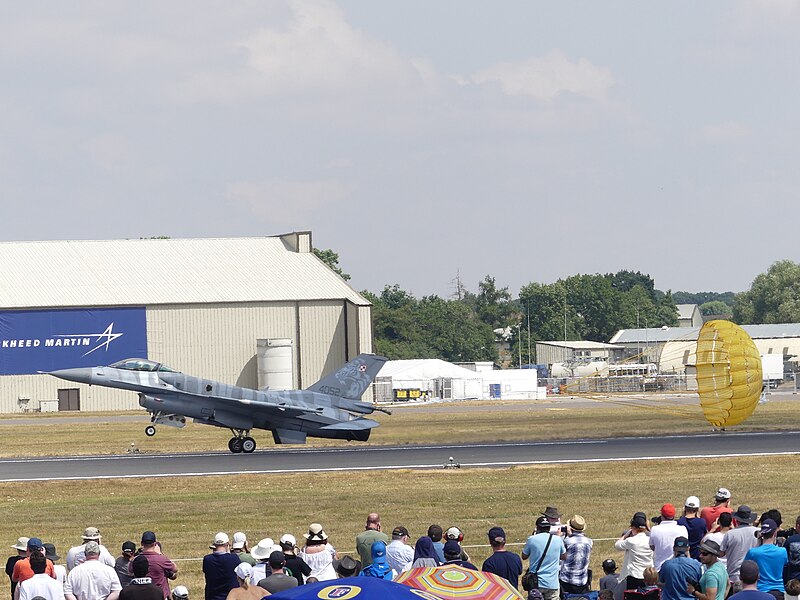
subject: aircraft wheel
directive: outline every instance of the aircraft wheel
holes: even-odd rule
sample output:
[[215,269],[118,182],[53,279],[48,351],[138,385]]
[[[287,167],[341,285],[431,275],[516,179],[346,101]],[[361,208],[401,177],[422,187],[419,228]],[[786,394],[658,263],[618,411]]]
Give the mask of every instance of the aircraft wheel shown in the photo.
[[241,440],[241,444],[242,452],[247,453],[251,453],[255,451],[256,447],[256,441],[251,437],[246,437]]
[[229,450],[233,453],[241,453],[243,448],[242,440],[235,437],[230,439],[228,444]]
[[150,425],[145,428],[145,434],[149,437],[153,437],[156,433],[156,429],[154,426]]

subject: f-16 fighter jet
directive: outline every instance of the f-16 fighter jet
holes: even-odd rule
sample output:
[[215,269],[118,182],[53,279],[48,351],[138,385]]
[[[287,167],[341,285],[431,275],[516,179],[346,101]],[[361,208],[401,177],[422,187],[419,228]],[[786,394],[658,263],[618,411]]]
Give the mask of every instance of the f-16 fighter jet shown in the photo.
[[144,429],[147,436],[155,436],[157,424],[183,428],[188,417],[195,422],[230,429],[233,435],[227,445],[232,453],[252,453],[256,448],[256,441],[249,435],[252,428],[272,431],[275,443],[303,444],[307,436],[362,441],[368,440],[371,430],[379,424],[363,416],[377,411],[389,412],[359,400],[387,359],[373,354],[361,354],[337,371],[304,390],[276,391],[259,391],[183,374],[159,363],[145,359],[131,358],[103,367],[63,369],[51,372],[53,376],[70,381],[138,392],[140,405],[151,413],[151,424]]

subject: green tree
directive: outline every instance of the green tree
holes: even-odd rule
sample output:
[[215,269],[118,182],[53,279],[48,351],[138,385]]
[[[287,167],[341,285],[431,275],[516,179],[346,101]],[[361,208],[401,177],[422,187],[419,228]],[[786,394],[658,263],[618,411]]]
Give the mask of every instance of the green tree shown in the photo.
[[766,273],[759,274],[748,291],[738,294],[735,298],[733,310],[733,319],[741,324],[784,323],[795,323],[800,322],[800,264],[786,259],[773,264]]
[[479,282],[479,292],[474,297],[474,309],[479,320],[493,328],[505,327],[511,324],[511,315],[514,309],[511,303],[511,296],[507,287],[497,288],[495,279],[487,274],[483,281]]
[[726,303],[720,300],[713,300],[699,305],[700,314],[707,315],[732,315],[732,308]]
[[339,266],[339,255],[329,248],[324,250],[315,248],[313,250],[314,255],[316,256],[330,268],[340,276],[345,281],[351,279],[351,276],[343,271]]

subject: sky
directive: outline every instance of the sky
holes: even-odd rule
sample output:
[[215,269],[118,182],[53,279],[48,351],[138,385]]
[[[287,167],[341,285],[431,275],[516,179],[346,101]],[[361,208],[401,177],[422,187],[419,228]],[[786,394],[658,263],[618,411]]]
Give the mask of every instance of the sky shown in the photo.
[[416,296],[452,294],[457,276],[470,291],[488,274],[514,294],[529,282],[549,283],[574,274],[637,270],[650,274],[662,291],[743,291],[776,260],[799,260],[800,198],[800,0],[677,0],[669,2],[473,0],[254,0],[132,1],[74,0],[68,3],[3,2],[0,12],[0,241],[29,240],[263,236],[310,229],[315,247],[334,249],[354,288],[378,291],[395,282]]

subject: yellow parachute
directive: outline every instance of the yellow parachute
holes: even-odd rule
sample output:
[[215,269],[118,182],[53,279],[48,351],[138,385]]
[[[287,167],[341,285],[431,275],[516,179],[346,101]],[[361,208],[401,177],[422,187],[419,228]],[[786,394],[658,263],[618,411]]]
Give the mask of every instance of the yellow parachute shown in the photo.
[[728,321],[714,320],[704,324],[698,336],[696,355],[696,376],[701,406],[706,419],[713,427],[724,427],[741,423],[751,415],[759,400],[762,390],[762,368],[759,352],[750,336],[740,327]]

